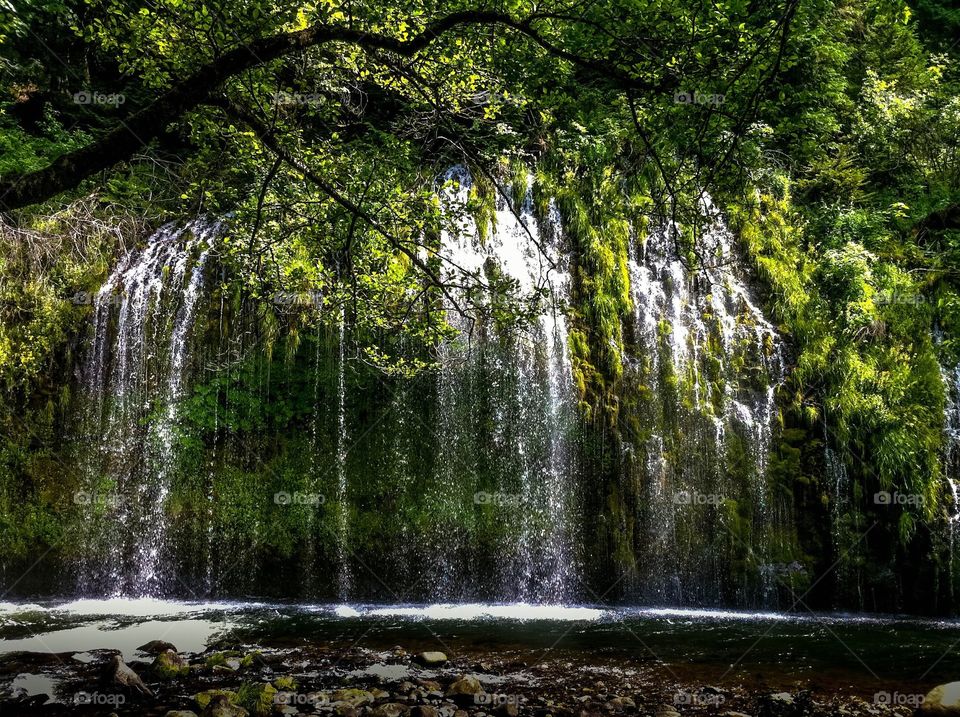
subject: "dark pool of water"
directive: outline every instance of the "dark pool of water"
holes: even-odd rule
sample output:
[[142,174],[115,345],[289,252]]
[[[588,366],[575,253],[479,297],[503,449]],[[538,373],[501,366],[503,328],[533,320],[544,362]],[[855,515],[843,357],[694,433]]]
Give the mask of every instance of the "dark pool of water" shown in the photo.
[[661,609],[528,606],[524,605],[330,606],[251,603],[195,603],[134,599],[116,599],[32,604],[0,604],[0,664],[15,652],[70,653],[82,661],[90,650],[114,649],[133,659],[136,647],[155,638],[172,642],[183,652],[198,652],[218,642],[279,646],[317,643],[385,648],[400,644],[409,650],[439,649],[455,655],[511,654],[532,664],[559,658],[591,664],[645,665],[681,679],[694,678],[703,682],[769,685],[805,683],[819,689],[925,689],[942,682],[960,679],[960,622],[846,615],[804,615]]

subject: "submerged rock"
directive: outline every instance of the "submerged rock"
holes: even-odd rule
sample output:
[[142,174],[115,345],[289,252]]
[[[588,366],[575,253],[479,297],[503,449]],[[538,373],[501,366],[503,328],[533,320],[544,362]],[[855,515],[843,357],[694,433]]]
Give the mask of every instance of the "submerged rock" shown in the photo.
[[928,692],[918,710],[919,714],[930,716],[948,715],[953,716],[960,715],[960,681],[937,686]]

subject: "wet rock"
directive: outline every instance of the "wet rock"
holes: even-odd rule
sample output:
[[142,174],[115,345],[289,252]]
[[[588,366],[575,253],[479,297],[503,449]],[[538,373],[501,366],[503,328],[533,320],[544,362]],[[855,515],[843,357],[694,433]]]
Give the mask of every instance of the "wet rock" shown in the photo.
[[177,651],[176,647],[171,643],[161,640],[153,640],[135,648],[140,652],[152,655],[158,655],[169,650]]
[[151,672],[157,677],[162,680],[170,680],[180,677],[186,676],[189,672],[189,664],[187,660],[181,656],[173,649],[166,649],[157,656],[151,666]]
[[379,700],[384,699],[390,697],[390,693],[384,690],[377,688],[371,688],[370,693],[374,696],[375,700]]
[[221,694],[212,697],[201,714],[201,717],[249,717],[249,712],[244,708],[232,703],[228,695]]
[[427,651],[419,653],[417,660],[425,666],[436,666],[444,664],[448,661],[447,655],[445,653],[438,651]]
[[337,690],[331,694],[331,699],[337,702],[344,702],[349,704],[354,707],[358,707],[367,704],[372,704],[375,700],[374,696],[371,692],[361,689],[351,688]]
[[680,717],[680,713],[671,705],[658,705],[654,711],[655,717]]
[[275,679],[272,684],[277,690],[290,691],[296,691],[298,684],[291,676],[280,676]]
[[476,696],[484,693],[483,687],[477,678],[471,675],[464,675],[452,683],[448,688],[446,692],[446,696],[453,699],[456,704],[462,707],[475,703]]
[[198,717],[195,712],[187,710],[169,710],[163,717]]
[[408,706],[394,702],[390,702],[376,707],[370,711],[371,717],[406,717],[410,710]]
[[410,713],[410,717],[438,717],[439,713],[436,707],[429,705],[418,705],[413,707]]
[[245,684],[237,691],[236,702],[246,708],[253,715],[257,717],[267,717],[270,713],[278,691],[271,683],[265,683]]
[[742,712],[732,711],[727,711],[722,713],[721,717],[750,717],[752,716]]
[[129,691],[152,696],[152,692],[144,683],[137,673],[124,662],[119,655],[114,655],[109,663],[108,674],[108,682]]
[[768,694],[758,701],[758,717],[800,717],[809,711],[810,703],[810,695],[806,692],[802,692],[795,695],[787,692]]
[[606,711],[619,714],[629,710],[635,709],[636,705],[632,699],[628,697],[614,697],[604,704],[604,708]]
[[332,707],[335,714],[339,717],[357,717],[358,713],[356,707],[349,702],[345,701],[339,701],[333,703]]
[[493,713],[498,717],[518,717],[519,711],[517,704],[511,701],[503,704],[497,707]]
[[929,717],[940,716],[955,716],[960,715],[960,682],[952,682],[935,687],[926,695],[917,712],[922,715]]
[[202,711],[216,698],[221,697],[225,697],[227,701],[231,701],[235,699],[237,693],[227,690],[217,689],[200,692],[194,695],[194,700]]
[[438,692],[442,691],[442,685],[438,682],[434,680],[422,679],[416,683],[425,689],[431,692]]

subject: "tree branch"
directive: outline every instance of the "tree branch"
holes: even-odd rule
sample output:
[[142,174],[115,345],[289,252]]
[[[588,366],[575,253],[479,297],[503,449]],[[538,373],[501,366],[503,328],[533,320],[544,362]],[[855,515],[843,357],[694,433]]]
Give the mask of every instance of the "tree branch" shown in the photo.
[[628,89],[663,90],[669,83],[657,85],[642,81],[602,61],[579,57],[549,42],[533,27],[530,20],[520,21],[498,12],[476,10],[452,13],[430,24],[418,34],[406,40],[338,25],[319,23],[302,30],[261,38],[223,54],[140,110],[130,115],[118,126],[90,145],[63,155],[44,168],[0,182],[0,207],[10,210],[36,204],[77,186],[85,179],[129,158],[163,132],[169,124],[204,102],[226,80],[245,71],[292,53],[334,42],[345,42],[370,50],[384,50],[403,56],[414,56],[444,34],[458,27],[478,25],[500,25],[525,35],[550,54],[602,75]]

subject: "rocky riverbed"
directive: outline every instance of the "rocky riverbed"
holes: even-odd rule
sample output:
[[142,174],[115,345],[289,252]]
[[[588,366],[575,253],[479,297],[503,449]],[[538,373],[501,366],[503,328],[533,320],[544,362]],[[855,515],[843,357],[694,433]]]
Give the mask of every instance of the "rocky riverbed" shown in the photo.
[[48,654],[15,652],[0,659],[0,679],[5,686],[0,705],[2,715],[143,715],[163,717],[231,717],[279,715],[324,715],[332,717],[577,717],[607,716],[682,717],[688,715],[719,715],[723,717],[874,717],[886,715],[906,717],[920,707],[933,714],[960,713],[960,690],[940,692],[938,709],[915,688],[880,690],[868,686],[846,687],[829,678],[790,683],[789,678],[709,683],[697,679],[695,668],[679,670],[655,661],[643,663],[594,655],[588,658],[548,651],[504,650],[455,655],[437,651],[416,652],[400,646],[377,650],[355,645],[307,644],[291,646],[218,645],[196,654],[178,652],[176,645],[157,639],[139,647],[136,658],[126,661],[111,651]]

